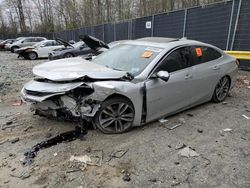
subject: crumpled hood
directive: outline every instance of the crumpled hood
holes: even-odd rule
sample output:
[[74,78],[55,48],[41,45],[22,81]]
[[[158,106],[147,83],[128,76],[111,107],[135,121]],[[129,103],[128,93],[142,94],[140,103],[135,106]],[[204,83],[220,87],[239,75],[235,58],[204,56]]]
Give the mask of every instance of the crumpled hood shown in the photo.
[[85,44],[90,48],[96,51],[100,48],[104,48],[109,49],[109,46],[107,44],[100,40],[92,36],[86,35],[82,36],[80,36],[81,40],[84,41]]
[[16,50],[15,53],[21,53],[29,49],[35,49],[35,47],[33,46],[25,46],[27,47],[23,47]]
[[54,81],[68,81],[77,79],[83,77],[89,77],[89,78],[102,80],[109,79],[118,79],[126,75],[126,73],[127,72],[114,70],[106,67],[83,59],[84,58],[78,57],[74,57],[76,58],[70,58],[57,60],[48,62],[38,65],[33,68],[33,72],[36,76]]
[[55,40],[66,47],[69,47],[67,46],[74,48],[74,46],[67,42],[62,39],[58,38],[55,39]]

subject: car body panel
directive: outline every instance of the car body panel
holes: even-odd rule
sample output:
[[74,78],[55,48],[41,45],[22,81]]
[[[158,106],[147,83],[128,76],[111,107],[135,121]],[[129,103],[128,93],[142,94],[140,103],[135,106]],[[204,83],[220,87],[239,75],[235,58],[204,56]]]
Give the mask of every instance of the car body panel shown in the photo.
[[0,49],[5,49],[6,45],[13,43],[15,40],[16,39],[9,39],[2,41],[0,44]]
[[46,40],[39,42],[32,46],[28,46],[20,48],[15,51],[15,53],[19,54],[19,56],[24,56],[22,57],[28,58],[28,54],[31,52],[35,52],[36,53],[38,58],[48,58],[48,53],[52,51],[53,50],[59,49],[64,47],[65,46],[61,45],[54,40]]
[[31,46],[35,44],[44,40],[48,40],[46,38],[42,37],[26,37],[22,38],[11,44],[8,48],[11,49],[14,47],[20,48],[22,47]]
[[74,58],[68,58],[63,60],[63,62],[60,60],[56,60],[52,62],[49,62],[38,65],[33,68],[33,72],[36,76],[48,79],[54,81],[66,81],[75,80],[86,76],[90,78],[97,79],[118,79],[125,75],[126,73],[127,72],[118,71],[99,65],[86,60],[80,57],[76,57]]
[[[196,41],[190,40],[182,40],[172,41],[168,43],[158,43],[153,40],[147,41],[141,40],[139,41],[125,41],[123,44],[139,45],[162,49],[140,73],[131,79],[124,79],[124,76],[129,73],[123,71],[119,71],[79,58],[71,58],[49,62],[34,67],[33,72],[36,76],[41,77],[44,81],[39,81],[37,87],[30,84],[24,86],[22,93],[23,99],[32,102],[38,108],[46,101],[47,109],[51,109],[55,111],[59,108],[67,108],[73,114],[83,117],[93,117],[98,110],[101,104],[108,98],[116,96],[122,96],[130,100],[134,107],[135,111],[135,115],[133,125],[136,126],[144,124],[160,118],[183,110],[202,103],[211,100],[215,88],[220,78],[225,76],[229,76],[231,81],[231,87],[233,87],[237,70],[236,59],[226,54],[221,50],[211,45]],[[218,59],[175,71],[170,73],[169,81],[165,81],[155,76],[155,69],[159,64],[163,58],[168,56],[174,50],[184,46],[198,46],[211,47],[219,52],[223,55]],[[42,99],[33,99],[33,97],[39,97],[39,93],[37,96],[29,96],[25,95],[25,90],[31,90],[35,88],[36,92],[41,93],[45,91],[48,92],[47,97],[41,95]],[[73,94],[79,88],[81,92],[80,97],[84,107],[79,107],[77,101]],[[64,90],[58,90],[56,85],[66,84],[65,83],[69,84],[72,89],[67,92]],[[63,101],[61,106],[56,106],[55,95],[59,96],[56,100]],[[67,105],[65,100],[74,106]],[[43,82],[48,84],[42,85]],[[94,101],[90,103],[89,100]]]
[[70,54],[74,57],[76,56],[83,55],[91,53],[94,53],[94,51],[86,46],[84,42],[82,41],[79,42],[69,46],[64,46],[64,47],[59,49],[53,50],[48,55],[50,60],[54,60],[58,59],[65,58],[66,54]]
[[66,54],[70,54],[74,57],[82,55],[86,55],[90,54],[94,55],[92,56],[100,54],[99,49],[104,48],[108,49],[109,47],[107,44],[102,41],[98,39],[88,35],[85,35],[80,37],[82,41],[79,42],[72,45],[69,43],[60,39],[55,39],[57,40],[65,46],[65,47],[61,49],[55,50],[49,53],[49,58],[50,60],[54,60],[58,59],[65,58]]
[[189,105],[190,105],[190,100],[185,100],[188,98],[192,97],[193,93],[192,82],[188,79],[185,77],[190,74],[190,68],[187,68],[173,73],[170,73],[170,77],[168,81],[166,82],[159,78],[151,78],[146,81],[147,99],[147,118],[146,122],[149,122],[160,117],[170,113],[170,112],[178,110],[181,107],[185,107]]

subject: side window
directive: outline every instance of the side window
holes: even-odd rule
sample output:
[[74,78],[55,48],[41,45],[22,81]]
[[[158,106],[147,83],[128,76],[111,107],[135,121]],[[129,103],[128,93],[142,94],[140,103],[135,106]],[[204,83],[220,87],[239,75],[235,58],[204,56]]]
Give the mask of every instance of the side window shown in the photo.
[[195,65],[208,62],[219,58],[222,56],[221,53],[214,49],[209,47],[199,46],[194,46],[190,48],[190,49],[193,59],[192,65]]
[[35,39],[37,38],[31,38],[31,42],[39,42]]
[[24,42],[25,43],[29,42],[33,42],[32,39],[33,38],[27,38],[29,39],[25,39]]
[[35,42],[39,42],[43,41],[43,38],[35,38]]
[[47,46],[52,46],[52,42],[48,42],[44,45]]
[[60,42],[54,41],[53,40],[53,45],[56,46],[63,45],[59,43]]
[[189,47],[183,47],[174,51],[170,54],[162,61],[160,65],[156,70],[156,72],[163,70],[164,71],[168,71],[169,73],[183,69],[189,67],[190,65],[191,58],[190,54]]

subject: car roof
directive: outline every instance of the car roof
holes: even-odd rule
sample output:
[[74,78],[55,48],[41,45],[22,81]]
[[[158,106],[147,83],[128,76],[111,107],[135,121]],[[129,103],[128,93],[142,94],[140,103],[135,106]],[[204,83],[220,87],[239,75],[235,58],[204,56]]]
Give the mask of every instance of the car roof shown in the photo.
[[[151,39],[149,40],[145,39],[137,40],[129,40],[123,43],[125,44],[140,45],[146,46],[159,47],[157,48],[171,49],[179,46],[186,45],[198,45],[210,47],[214,48],[222,52],[222,50],[212,45],[198,41],[194,40],[191,40],[184,38],[174,40],[170,40],[170,38],[156,37],[150,37]],[[163,39],[161,40],[163,41],[159,41],[159,38]],[[155,39],[152,38],[157,38]]]
[[178,38],[172,38],[158,37],[143,37],[145,38],[140,38],[136,40],[138,41],[142,41],[151,42],[162,43],[166,43],[179,40]]

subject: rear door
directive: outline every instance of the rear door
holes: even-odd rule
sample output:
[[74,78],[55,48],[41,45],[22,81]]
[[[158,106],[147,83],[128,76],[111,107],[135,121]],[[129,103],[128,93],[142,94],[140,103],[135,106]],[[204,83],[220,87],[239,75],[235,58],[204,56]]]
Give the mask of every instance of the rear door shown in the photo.
[[221,66],[220,62],[222,57],[222,54],[216,50],[210,47],[202,46],[191,46],[190,49],[192,56],[191,72],[192,76],[192,87],[195,88],[196,94],[191,97],[190,100],[191,100],[193,104],[198,103],[200,103],[204,101],[210,100],[214,91],[215,87],[219,80],[221,75]]
[[149,78],[146,82],[146,87],[147,115],[146,122],[154,120],[163,116],[174,112],[186,107],[190,104],[189,98],[193,96],[194,92],[194,88],[192,88],[191,80],[192,76],[190,73],[189,63],[190,65],[191,57],[189,47],[182,47],[177,49],[172,52],[165,58],[159,63],[158,67],[154,70],[153,74],[154,74],[162,70],[170,72],[170,79],[166,82],[158,78],[153,77]]

